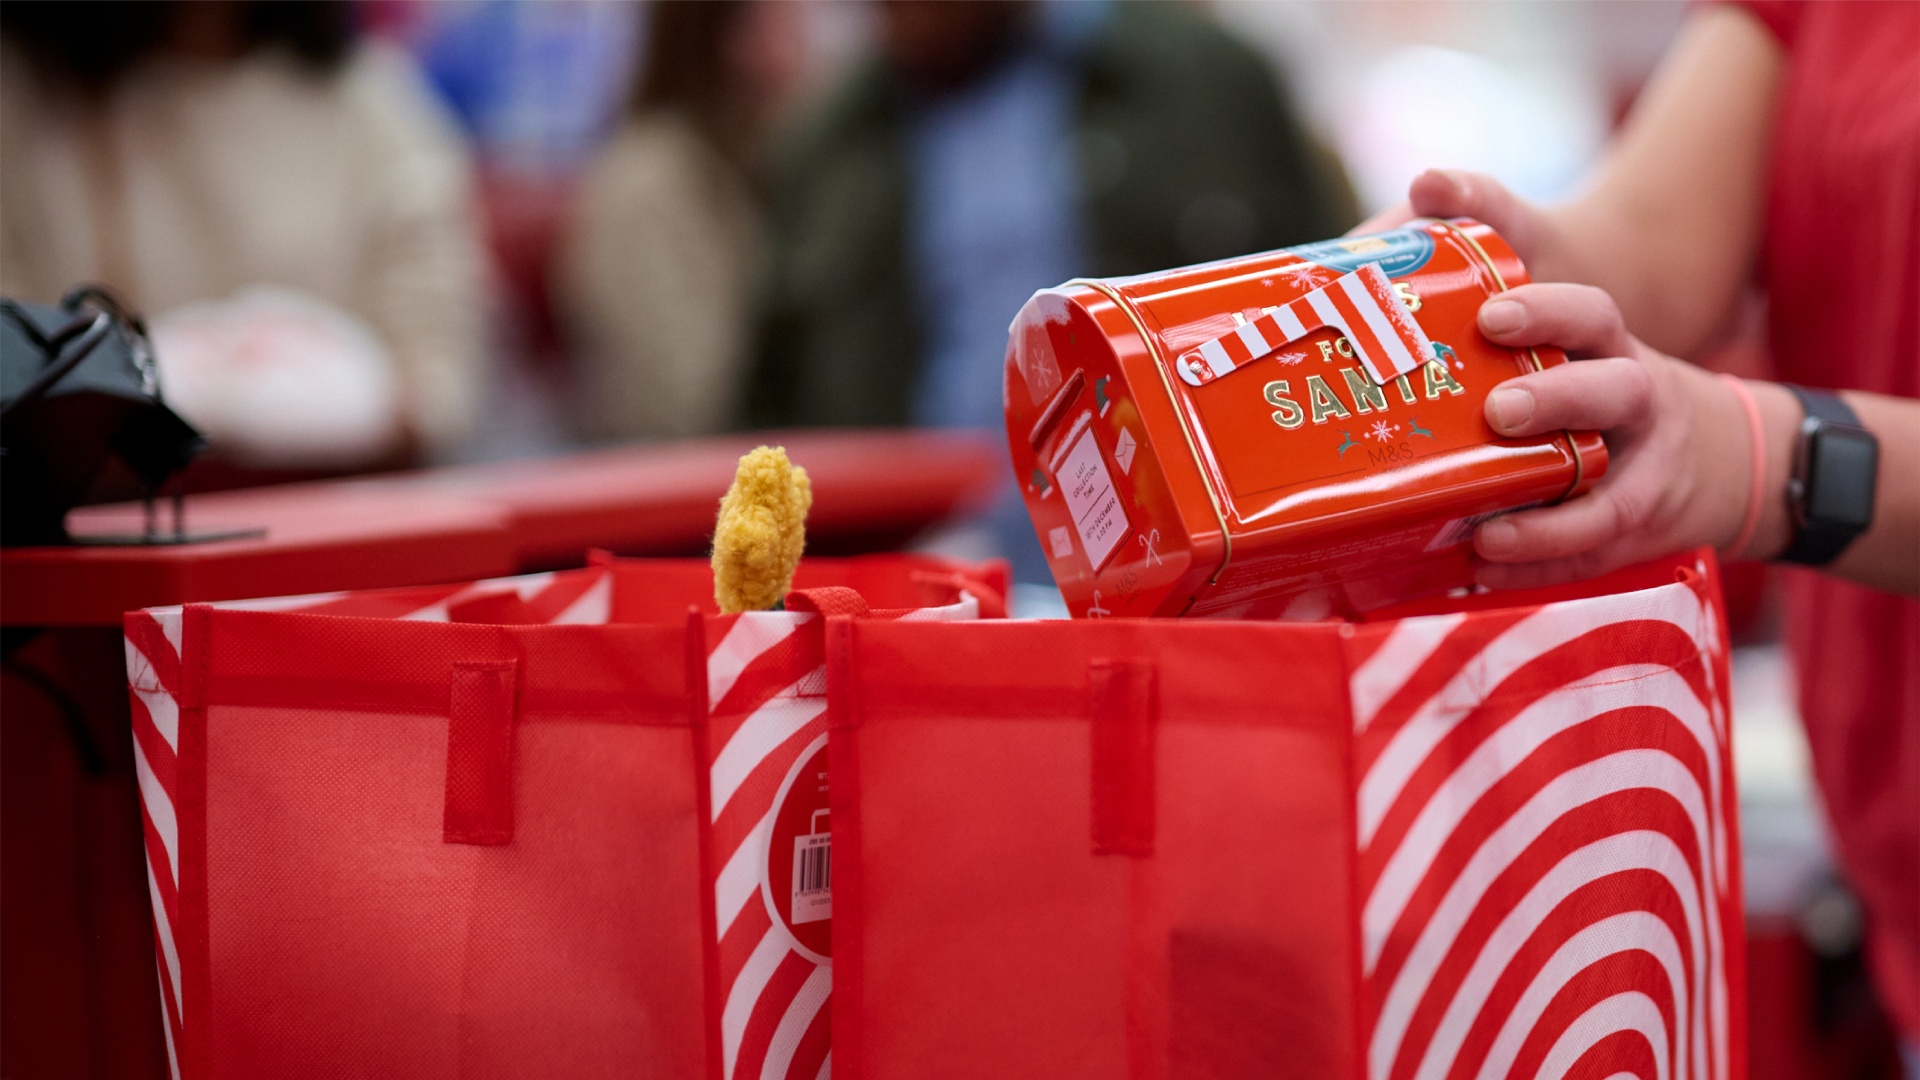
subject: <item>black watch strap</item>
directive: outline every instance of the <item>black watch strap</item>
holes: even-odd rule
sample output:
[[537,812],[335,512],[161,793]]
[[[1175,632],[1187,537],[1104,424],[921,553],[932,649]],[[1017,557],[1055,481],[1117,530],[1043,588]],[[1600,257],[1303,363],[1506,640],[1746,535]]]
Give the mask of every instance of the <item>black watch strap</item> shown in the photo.
[[1819,567],[1830,563],[1871,524],[1878,455],[1877,439],[1863,427],[1856,412],[1837,395],[1783,383],[1801,404],[1806,416],[1800,427],[1788,495],[1790,516],[1796,530],[1781,560]]

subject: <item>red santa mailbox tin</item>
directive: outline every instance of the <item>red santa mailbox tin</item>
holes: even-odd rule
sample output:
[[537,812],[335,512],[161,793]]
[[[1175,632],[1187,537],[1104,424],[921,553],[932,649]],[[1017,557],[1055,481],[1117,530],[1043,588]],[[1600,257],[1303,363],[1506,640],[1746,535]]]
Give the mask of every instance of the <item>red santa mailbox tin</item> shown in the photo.
[[1476,315],[1486,297],[1530,280],[1516,254],[1489,226],[1465,219],[1416,221],[1399,229],[1130,278],[1074,281],[1036,294],[1012,322],[1005,372],[1005,413],[1012,455],[1028,509],[1069,609],[1077,616],[1161,615],[1312,618],[1351,614],[1471,583],[1471,529],[1494,514],[1569,498],[1603,474],[1608,455],[1597,433],[1565,433],[1521,439],[1499,437],[1483,419],[1484,398],[1502,380],[1567,361],[1557,349],[1505,349],[1478,333]]

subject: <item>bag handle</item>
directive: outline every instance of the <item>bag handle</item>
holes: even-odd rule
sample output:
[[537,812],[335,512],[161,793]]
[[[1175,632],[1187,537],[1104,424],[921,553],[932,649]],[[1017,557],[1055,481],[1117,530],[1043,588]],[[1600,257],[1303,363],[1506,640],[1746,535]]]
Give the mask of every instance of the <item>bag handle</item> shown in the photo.
[[512,788],[514,731],[518,709],[518,660],[455,662],[451,681],[443,824],[443,842],[497,847],[512,842]]
[[1150,659],[1097,659],[1089,662],[1087,700],[1091,737],[1092,795],[1092,844],[1095,855],[1151,856],[1154,847],[1157,704],[1157,670]]
[[844,586],[824,586],[810,589],[795,590],[787,594],[784,606],[787,611],[819,614],[828,616],[837,615],[864,616],[869,613],[868,604],[858,591]]

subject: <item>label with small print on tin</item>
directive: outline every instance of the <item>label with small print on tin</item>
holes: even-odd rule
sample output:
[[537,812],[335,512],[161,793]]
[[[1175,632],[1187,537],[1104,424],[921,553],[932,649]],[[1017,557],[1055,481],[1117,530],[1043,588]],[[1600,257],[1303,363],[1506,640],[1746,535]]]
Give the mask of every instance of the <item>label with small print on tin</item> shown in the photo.
[[1098,570],[1130,531],[1130,524],[1090,424],[1084,423],[1055,474],[1076,529],[1093,569]]
[[1336,271],[1351,272],[1369,263],[1378,265],[1390,279],[1414,273],[1425,266],[1434,253],[1435,243],[1431,234],[1422,226],[1410,226],[1379,234],[1325,241],[1284,249],[1289,253]]

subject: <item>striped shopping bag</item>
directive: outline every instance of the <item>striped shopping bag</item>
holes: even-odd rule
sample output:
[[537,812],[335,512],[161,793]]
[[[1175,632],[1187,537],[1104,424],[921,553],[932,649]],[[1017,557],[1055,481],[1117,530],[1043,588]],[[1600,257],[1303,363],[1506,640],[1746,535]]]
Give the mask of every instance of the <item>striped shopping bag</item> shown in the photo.
[[1713,558],[1705,552],[1569,589],[1476,596],[1392,611],[1365,625],[1143,620],[955,625],[836,623],[828,638],[835,885],[834,1058],[840,1076],[1127,1078],[1306,1076],[1374,1080],[1546,1077],[1736,1080],[1745,1073],[1741,905],[1729,726],[1727,649]]
[[[711,615],[712,578],[704,561],[605,561],[584,570],[467,584],[132,612],[124,622],[159,969],[171,1067],[179,1077],[616,1075],[677,1078],[719,1072],[726,997],[706,980],[725,966],[712,927],[716,887],[703,854],[724,842],[735,853],[756,837],[724,839],[709,806],[746,809],[779,794],[762,790],[818,716],[822,616],[805,598],[886,603],[958,618],[996,610],[1005,568],[893,556],[806,562],[792,611]],[[771,979],[749,989],[737,980],[750,1036],[770,1008],[806,1035],[813,1027]],[[812,834],[805,887],[825,886],[828,823],[822,814]],[[818,1053],[782,1051],[778,1026],[750,1052],[808,1062]],[[729,661],[737,694],[711,694]],[[710,734],[736,715],[726,741],[709,754]],[[762,674],[778,668],[796,677],[768,690]]]

